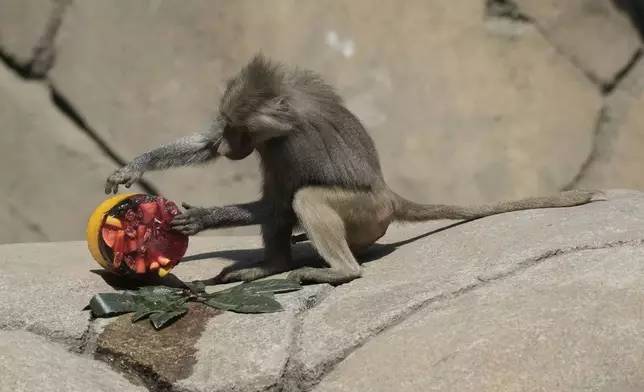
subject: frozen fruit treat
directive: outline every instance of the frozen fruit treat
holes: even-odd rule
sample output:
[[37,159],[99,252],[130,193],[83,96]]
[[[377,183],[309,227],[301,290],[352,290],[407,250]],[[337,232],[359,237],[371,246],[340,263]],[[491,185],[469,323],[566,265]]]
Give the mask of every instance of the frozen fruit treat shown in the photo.
[[186,252],[189,240],[187,236],[171,229],[170,222],[179,212],[175,203],[162,197],[143,194],[125,194],[111,197],[101,204],[93,213],[88,224],[87,237],[88,247],[94,259],[106,270],[119,275],[134,275],[138,276],[153,273],[163,277],[179,262]]

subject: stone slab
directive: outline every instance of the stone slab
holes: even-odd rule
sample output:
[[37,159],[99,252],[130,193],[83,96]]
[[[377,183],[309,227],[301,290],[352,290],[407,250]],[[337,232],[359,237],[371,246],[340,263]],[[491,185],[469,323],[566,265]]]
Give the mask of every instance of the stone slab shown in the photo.
[[187,378],[178,382],[177,386],[193,391],[206,392],[222,392],[235,390],[250,391],[262,391],[279,390],[286,365],[293,349],[292,345],[300,327],[298,316],[323,299],[332,289],[327,285],[308,286],[299,292],[278,295],[277,299],[284,305],[284,311],[277,313],[258,315],[244,315],[227,312],[210,320],[207,325],[202,337],[196,345],[197,352],[196,359],[192,374]]
[[[332,289],[327,285],[315,285],[293,293],[280,294],[276,298],[284,307],[284,312],[252,315],[213,311],[199,306],[192,307],[189,313],[176,323],[159,332],[153,331],[148,322],[140,322],[132,327],[128,315],[123,316],[116,322],[108,326],[99,336],[97,346],[98,352],[108,352],[107,358],[116,358],[127,368],[142,366],[153,376],[155,385],[172,385],[182,390],[209,392],[239,390],[269,390],[279,384],[292,348],[292,342],[298,325],[297,316],[323,299]],[[207,238],[192,238],[184,261],[171,272],[184,281],[213,278],[223,267],[236,263],[254,263],[263,259],[260,238],[219,236]],[[312,252],[304,246],[297,246],[295,255],[310,256]],[[210,292],[230,287],[234,284],[206,288]],[[176,358],[178,361],[168,362],[168,357]]]
[[26,329],[76,347],[81,346],[89,325],[89,313],[81,310],[88,304],[93,294],[112,290],[110,286],[97,275],[89,271],[94,268],[100,268],[92,259],[84,242],[71,242],[67,243],[33,243],[0,245],[0,263],[2,270],[0,277],[0,328]]
[[643,347],[641,339],[644,322],[644,284],[640,278],[644,272],[644,250],[640,243],[635,246],[626,245],[605,249],[578,251],[544,259],[532,267],[509,278],[487,283],[455,298],[436,302],[371,340],[335,368],[314,391],[433,391],[636,391],[644,389]]
[[32,57],[32,51],[45,30],[49,18],[55,6],[55,0],[2,0],[0,3],[0,50],[4,53],[12,57],[20,63],[27,63]]
[[104,392],[140,392],[147,391],[145,387],[133,385],[121,375],[113,371],[104,363],[71,353],[61,346],[50,342],[44,338],[24,331],[0,331],[0,372],[1,376],[0,391],[5,392],[57,392],[61,391],[72,392],[85,392],[89,391]]
[[[104,154],[88,136],[70,122],[53,104],[47,86],[36,82],[25,82],[6,68],[0,66],[0,117],[2,121],[3,138],[0,144],[0,166],[4,168],[0,173],[0,199],[4,202],[0,215],[0,243],[79,240],[84,238],[88,219],[93,210],[105,199],[104,189],[105,173],[115,170],[116,166]],[[141,191],[140,186],[133,186],[132,191]]]
[[627,13],[615,6],[615,1],[595,0],[514,0],[522,12],[535,20],[551,43],[571,58],[573,62],[590,74],[596,80],[603,84],[611,84],[617,75],[625,68],[640,49],[642,44],[637,30],[633,25]]
[[[0,246],[0,262],[3,267],[0,277],[0,328],[31,331],[66,344],[78,351],[92,343],[99,356],[125,372],[133,373],[132,369],[144,368],[146,380],[157,385],[178,385],[191,391],[228,391],[231,385],[262,388],[278,384],[290,352],[297,316],[328,293],[330,286],[322,285],[307,287],[298,292],[278,295],[277,299],[283,304],[285,311],[273,314],[247,315],[206,311],[194,309],[180,321],[160,332],[155,332],[146,321],[131,326],[128,315],[103,321],[90,328],[89,313],[82,310],[93,294],[115,290],[108,282],[113,284],[119,280],[105,279],[92,271],[102,271],[92,259],[84,241],[77,242],[12,244]],[[252,237],[212,237],[208,238],[192,238],[185,262],[173,269],[174,275],[185,281],[212,278],[224,267],[236,262],[253,263],[262,259],[261,239]],[[311,254],[311,250],[299,245],[295,254]],[[232,285],[222,285],[208,290],[220,290]],[[168,356],[178,361],[168,362]]]
[[[101,267],[92,259],[84,240],[60,243],[29,243],[0,245],[0,263],[2,270],[0,277],[0,328],[8,327],[13,328],[26,329],[64,341],[75,346],[80,345],[89,325],[89,313],[82,310],[95,293],[115,291],[107,282],[114,284],[112,280],[106,280],[91,271],[102,271]],[[224,252],[239,249],[242,255],[245,249],[251,249],[262,243],[256,238],[242,238],[214,237],[210,239],[195,238],[191,240],[188,257],[195,254],[210,256],[210,258],[199,262],[185,262],[176,267],[173,271],[179,278],[188,281],[211,278],[217,274],[223,267],[232,263],[234,258],[226,257],[226,253],[208,254],[214,252]],[[250,262],[261,260],[261,247],[244,259]]]
[[644,189],[644,178],[641,174],[644,166],[644,159],[640,146],[644,144],[644,113],[641,109],[644,104],[644,64],[640,61],[607,100],[605,115],[596,138],[595,150],[576,187],[605,187],[609,188],[617,186],[635,189]]
[[[93,294],[115,290],[91,270],[100,268],[91,258],[83,241],[45,244],[17,244],[0,246],[0,260],[4,268],[0,278],[0,328],[25,329],[65,342],[75,348],[94,340],[99,353],[126,363],[144,364],[147,372],[163,377],[164,384],[195,391],[308,389],[342,359],[376,335],[424,306],[519,273],[554,255],[641,242],[644,237],[644,194],[636,191],[607,191],[607,200],[573,208],[526,211],[504,214],[450,227],[444,221],[392,228],[382,241],[361,258],[364,263],[364,277],[333,289],[326,285],[309,286],[303,291],[278,296],[286,308],[284,312],[264,315],[204,314],[193,313],[196,318],[186,320],[196,324],[188,328],[177,323],[168,329],[165,340],[145,323],[133,328],[125,328],[127,316],[90,327],[87,312],[81,311]],[[173,270],[173,275],[186,281],[211,278],[231,263],[251,264],[262,260],[261,240],[255,237],[210,237],[191,239],[187,258]],[[152,339],[151,347],[161,346],[168,356],[187,360],[160,364],[142,350],[134,350],[124,331],[138,331]],[[295,258],[308,260],[315,257],[309,243],[295,246]],[[178,339],[171,339],[178,331],[193,331]],[[114,339],[120,334],[125,340]]]
[[[392,240],[384,237],[380,251],[375,247],[375,261],[364,264],[364,277],[338,287],[320,304],[305,313],[295,352],[290,361],[292,374],[297,375],[298,387],[307,389],[339,361],[370,338],[425,304],[510,273],[555,252],[562,252],[644,239],[644,194],[627,191],[610,191],[607,200],[572,208],[536,210],[497,215],[444,230],[401,246],[387,245]],[[400,231],[410,239],[415,231],[413,227]],[[416,227],[416,233],[423,232]]]
[[[489,29],[483,18],[483,1],[407,1],[404,8],[391,1],[375,9],[372,1],[295,2],[287,0],[260,2],[245,0],[232,2],[203,0],[186,3],[150,0],[113,4],[98,0],[85,0],[69,8],[59,39],[59,58],[51,74],[53,81],[109,144],[127,159],[179,136],[204,129],[217,103],[220,84],[258,49],[280,60],[313,68],[338,87],[352,109],[364,120],[379,147],[386,178],[399,193],[424,201],[471,203],[554,192],[569,182],[590,151],[594,122],[602,100],[596,88],[531,25],[509,35]],[[255,159],[238,162],[220,162],[205,168],[180,169],[148,176],[170,199],[208,206],[256,199],[260,178]]]

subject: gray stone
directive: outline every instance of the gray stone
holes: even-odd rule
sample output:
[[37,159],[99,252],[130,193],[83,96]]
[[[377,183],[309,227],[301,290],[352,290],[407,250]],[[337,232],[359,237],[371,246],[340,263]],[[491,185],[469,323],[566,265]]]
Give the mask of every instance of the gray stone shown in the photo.
[[[0,262],[2,269],[0,276],[0,328],[6,327],[26,329],[60,340],[75,346],[80,346],[88,327],[89,312],[82,310],[94,294],[102,292],[110,292],[114,290],[100,275],[91,272],[91,270],[102,271],[101,267],[92,259],[85,241],[59,243],[31,243],[4,245],[0,246]],[[253,238],[224,238],[214,237],[210,239],[191,239],[189,255],[217,252],[222,255],[231,250],[236,250],[243,255],[244,249],[258,246],[261,242]],[[177,266],[172,272],[187,281],[214,277],[225,266],[231,263],[230,258],[226,262],[223,257],[218,258],[214,257],[198,261],[188,261]],[[254,256],[261,256],[261,248],[251,252],[253,256],[249,261],[258,260]]]
[[644,178],[641,173],[644,166],[644,158],[641,147],[644,143],[644,113],[641,108],[644,103],[644,63],[640,62],[620,84],[618,88],[607,100],[607,107],[595,141],[595,149],[581,175],[576,187],[592,187],[609,188],[618,186],[634,189],[644,189]]
[[6,54],[11,56],[16,60],[22,63],[29,61],[32,57],[32,50],[45,30],[50,15],[55,5],[55,0],[2,0],[0,3],[0,50]]
[[424,232],[418,228],[408,228],[383,240],[380,253],[387,256],[365,264],[363,278],[338,287],[320,304],[305,314],[296,350],[290,361],[292,374],[296,374],[300,385],[309,386],[317,380],[331,367],[374,335],[426,304],[466,291],[485,282],[513,273],[557,252],[569,252],[579,249],[602,247],[623,242],[638,241],[644,238],[644,195],[640,193],[612,191],[608,193],[608,200],[572,208],[536,210],[503,214],[460,225],[398,247],[386,244]]
[[[128,315],[89,327],[89,313],[81,310],[95,293],[115,291],[99,275],[91,272],[100,268],[91,258],[84,241],[41,244],[16,244],[0,246],[0,259],[3,267],[0,276],[0,328],[25,329],[65,343],[77,350],[93,340],[100,356],[129,372],[142,366],[155,376],[155,382],[170,384],[176,383],[192,391],[228,391],[231,385],[255,386],[260,389],[278,383],[290,352],[297,315],[322,298],[331,288],[326,285],[307,287],[298,292],[282,294],[277,297],[286,310],[275,314],[243,315],[230,313],[202,312],[202,308],[193,308],[184,319],[164,330],[155,333],[146,321],[131,325]],[[261,260],[261,240],[253,237],[192,238],[186,259],[171,272],[184,281],[212,278],[224,267],[234,262],[251,263]],[[311,254],[302,246],[297,246],[296,254]],[[224,289],[232,284],[209,288],[209,292]]]
[[644,370],[641,363],[644,350],[641,344],[641,332],[644,327],[642,308],[644,288],[641,277],[644,272],[644,251],[640,242],[633,246],[628,244],[607,249],[573,251],[568,254],[543,258],[525,270],[498,281],[481,283],[470,290],[431,304],[414,315],[376,337],[353,353],[315,388],[315,392],[332,391],[481,391],[486,390],[519,391],[631,391],[644,389]]
[[121,392],[148,391],[143,386],[136,386],[129,382],[121,375],[113,371],[104,363],[70,353],[65,348],[47,341],[42,337],[23,331],[0,331],[0,372],[2,380],[0,384],[0,392],[30,392],[34,391],[45,392],[51,391],[80,392],[94,391],[99,392]]
[[[103,333],[99,341],[99,348],[108,349],[114,357],[126,362],[128,367],[131,363],[144,365],[164,382],[192,391],[229,391],[238,388],[244,391],[264,390],[279,383],[287,361],[298,322],[297,316],[324,298],[331,289],[329,285],[315,285],[293,293],[281,294],[276,297],[284,307],[284,311],[278,313],[250,315],[227,312],[223,313],[196,314],[197,308],[190,309],[195,315],[187,314],[185,326],[180,324],[182,320],[162,331],[156,333],[145,323],[133,332],[128,316],[124,316],[120,326],[107,326],[108,334]],[[188,281],[211,278],[232,263],[254,263],[262,260],[261,240],[254,237],[212,237],[191,239],[188,253],[183,261],[171,272],[184,281]],[[297,246],[294,255],[310,255],[305,246]],[[221,290],[237,283],[206,288],[211,292]],[[181,367],[167,361],[168,357],[181,358]],[[159,353],[155,354],[152,349],[159,345]],[[196,324],[200,331],[193,331]],[[284,273],[274,277],[284,277]]]
[[[5,68],[0,67],[0,116],[3,126],[3,139],[0,145],[0,164],[4,169],[0,171],[0,199],[4,202],[0,214],[0,243],[77,240],[84,238],[88,219],[92,212],[106,197],[103,190],[105,178],[116,167],[90,139],[77,128],[53,106],[47,87],[39,83],[23,81]],[[136,186],[131,190],[140,191],[140,187]]]
[[[70,7],[60,36],[58,61],[51,74],[54,82],[79,109],[95,130],[127,159],[179,136],[204,129],[215,109],[221,83],[258,49],[280,60],[316,69],[338,88],[350,106],[367,124],[380,150],[384,171],[393,188],[405,195],[423,201],[468,203],[555,192],[570,181],[590,151],[595,118],[602,102],[598,91],[568,59],[558,54],[532,25],[511,34],[494,31],[484,21],[484,1],[407,1],[404,8],[392,1],[374,9],[372,1],[295,2],[284,0],[261,2],[246,0],[232,2],[196,1],[185,3],[146,0],[116,5],[99,0],[87,0]],[[208,206],[256,199],[260,178],[255,159],[239,162],[220,162],[205,168],[180,169],[148,176],[170,199]]]
[[571,58],[573,62],[598,81],[604,84],[612,83],[617,74],[624,69],[641,47],[641,42],[637,30],[632,24],[627,13],[617,8],[614,1],[595,0],[514,0],[524,13],[535,19],[550,42]]
[[[374,372],[394,370],[405,349],[410,360],[424,361],[433,351],[424,347],[448,347],[447,336],[437,335],[441,328],[429,328],[422,331],[431,344],[419,344],[411,337],[409,345],[417,345],[418,352],[406,348],[391,358],[392,363],[371,361],[371,356],[384,356],[381,350],[362,358],[361,353],[396,330],[396,326],[420,325],[428,321],[409,322],[433,309],[463,318],[443,321],[466,342],[473,329],[496,345],[485,348],[503,353],[499,360],[512,362],[512,351],[502,344],[503,328],[512,328],[511,317],[527,320],[526,325],[546,326],[553,339],[565,340],[561,332],[588,308],[608,319],[614,311],[617,324],[636,308],[639,271],[639,247],[644,239],[644,194],[632,191],[609,191],[606,200],[572,208],[524,211],[499,215],[448,228],[446,221],[392,228],[382,241],[363,256],[364,277],[335,288],[324,285],[307,286],[304,290],[277,296],[286,308],[281,313],[254,315],[200,311],[201,307],[193,307],[190,314],[167,329],[155,333],[146,321],[131,326],[128,315],[89,325],[87,312],[81,311],[93,294],[113,290],[100,276],[89,271],[99,268],[90,256],[84,241],[46,244],[17,244],[0,246],[0,258],[3,268],[0,278],[0,328],[25,329],[97,354],[103,359],[156,385],[191,391],[309,390],[334,367],[338,369],[318,386],[324,390],[357,390],[351,383],[362,382]],[[188,254],[171,274],[185,281],[211,278],[231,263],[252,264],[262,260],[261,240],[256,237],[191,238]],[[568,374],[551,372],[544,385],[562,374],[562,386],[572,385],[572,373],[598,376],[602,351],[611,355],[627,343],[614,333],[606,334],[597,349],[589,343],[599,324],[591,324],[591,330],[570,336],[581,339],[574,349],[594,357],[582,363],[561,366]],[[608,366],[604,386],[622,387],[627,381],[640,382],[631,358],[638,353],[624,349],[622,374]],[[516,378],[503,380],[504,361],[498,368],[491,362],[490,382],[515,382]],[[295,257],[312,263],[310,243],[295,246]],[[444,380],[436,372],[437,387],[458,377],[457,369],[443,368]],[[390,381],[382,381],[382,389],[397,381],[403,388],[414,383],[389,372]],[[556,360],[572,361],[559,344],[551,346]],[[489,314],[466,308],[488,300]],[[564,297],[566,306],[549,310],[542,306]],[[529,373],[521,362],[513,367],[536,379],[539,373]],[[472,363],[483,357],[475,353],[464,358]],[[545,354],[537,351],[533,359],[545,362]],[[609,292],[616,289],[627,299],[619,303],[619,294]],[[628,371],[635,375],[632,380],[621,377]],[[505,317],[509,320],[494,327],[494,322]],[[634,319],[621,325],[638,327]],[[483,299],[467,299],[487,292]],[[217,291],[230,285],[208,288]],[[354,357],[368,359],[352,363]],[[347,374],[358,374],[353,382]],[[423,374],[416,382],[427,382]],[[555,328],[561,317],[562,329]]]
[[70,242],[68,243],[33,243],[4,245],[0,246],[0,263],[2,270],[0,277],[0,328],[16,328],[25,329],[41,334],[77,347],[81,345],[89,324],[89,312],[82,310],[88,303],[94,293],[113,291],[98,275],[91,273],[90,269],[101,268],[92,258],[84,242]]
[[281,384],[281,379],[292,349],[292,342],[299,326],[297,316],[326,295],[331,288],[327,285],[315,285],[294,293],[281,294],[277,297],[285,308],[284,312],[256,315],[245,315],[228,312],[209,320],[202,338],[196,345],[198,352],[192,374],[187,379],[177,382],[178,386],[192,391],[207,392],[222,392],[235,390],[250,391],[260,391],[271,390]]

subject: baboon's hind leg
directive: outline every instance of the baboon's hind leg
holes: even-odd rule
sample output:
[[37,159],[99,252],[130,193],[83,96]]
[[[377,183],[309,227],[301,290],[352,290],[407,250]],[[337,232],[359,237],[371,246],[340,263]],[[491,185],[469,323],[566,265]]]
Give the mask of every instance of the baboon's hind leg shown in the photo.
[[372,244],[384,235],[393,219],[393,206],[387,196],[371,192],[353,191],[339,188],[319,187],[309,187],[299,190],[294,199],[293,207],[307,236],[322,258],[329,264],[329,268],[301,268],[291,273],[289,277],[297,280],[331,284],[335,285],[345,283],[361,276],[361,268],[354,255]]
[[329,268],[322,268],[302,267],[291,272],[287,278],[302,282],[325,283],[336,285],[346,283],[361,276],[361,268],[351,251],[346,239],[346,229],[343,217],[329,204],[330,190],[319,187],[310,187],[299,190],[294,197],[293,208],[303,229],[321,257],[329,264]]

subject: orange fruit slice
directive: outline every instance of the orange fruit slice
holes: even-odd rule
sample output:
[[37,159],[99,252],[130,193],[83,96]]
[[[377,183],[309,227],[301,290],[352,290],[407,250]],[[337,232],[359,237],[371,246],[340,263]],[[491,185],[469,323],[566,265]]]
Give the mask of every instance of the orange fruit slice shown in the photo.
[[127,194],[114,195],[101,203],[94,211],[90,217],[88,222],[87,233],[87,240],[88,248],[95,261],[105,269],[113,273],[117,271],[111,266],[111,262],[105,259],[101,252],[99,243],[102,232],[102,228],[107,212],[122,201],[136,194],[134,193]]

